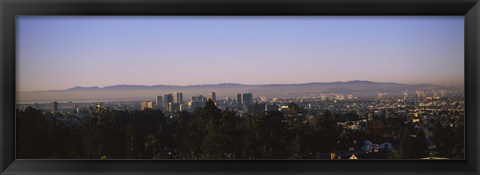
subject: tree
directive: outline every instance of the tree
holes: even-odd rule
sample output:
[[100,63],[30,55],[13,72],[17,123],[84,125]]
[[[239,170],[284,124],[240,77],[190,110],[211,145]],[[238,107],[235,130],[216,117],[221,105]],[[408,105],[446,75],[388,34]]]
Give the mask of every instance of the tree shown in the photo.
[[93,159],[97,159],[101,156],[99,151],[100,145],[100,139],[98,125],[98,121],[99,121],[98,117],[87,115],[89,116],[84,116],[81,121],[80,128],[80,133],[83,145],[84,155],[85,158]]
[[414,139],[413,146],[414,154],[413,158],[421,158],[427,156],[428,146],[426,141],[426,137],[423,130],[417,130],[416,132],[416,136]]
[[453,136],[451,139],[454,146],[451,152],[451,157],[455,159],[463,159],[464,157],[464,129],[463,125],[459,124],[452,128]]
[[318,116],[316,116],[318,121],[318,125],[315,132],[315,137],[319,140],[318,144],[319,148],[318,151],[323,152],[329,152],[333,151],[337,144],[339,140],[339,136],[341,132],[341,128],[336,124],[333,113],[329,110],[328,109],[324,111],[322,115]]
[[149,134],[145,142],[144,148],[147,154],[153,156],[150,158],[155,159],[159,159],[163,157],[161,154],[161,148],[160,141],[156,135],[154,134]]
[[201,123],[202,126],[206,126],[206,124],[210,122],[214,122],[214,124],[216,124],[220,125],[221,117],[221,111],[210,98],[206,103],[205,107],[198,111],[200,117]]
[[260,145],[260,149],[259,152],[261,153],[260,158],[272,158],[276,159],[288,157],[289,153],[287,149],[287,145],[291,143],[292,134],[287,129],[287,125],[285,122],[285,118],[281,112],[275,111],[267,112],[265,117],[261,118],[259,129],[260,132],[257,132],[257,139]]
[[417,159],[426,156],[426,152],[428,148],[426,142],[425,133],[421,130],[416,131],[415,135],[412,135],[412,132],[407,126],[404,130],[400,144],[400,153],[399,158],[402,159]]
[[297,159],[301,158],[301,154],[300,152],[301,150],[300,135],[298,134],[297,133],[289,144],[287,148],[288,153],[289,151],[289,157],[287,158],[293,159]]
[[204,137],[202,141],[201,148],[201,159],[218,159],[225,158],[226,154],[224,146],[224,142],[226,141],[226,137],[223,134],[220,126],[222,125],[222,118],[221,110],[216,107],[213,101],[209,99],[206,104],[206,105],[200,112],[201,123],[200,127]]
[[16,118],[16,132],[17,158],[26,159],[31,159],[52,157],[53,153],[51,148],[53,147],[52,141],[49,136],[51,134],[51,130],[53,121],[42,115],[41,111],[29,107],[22,111],[17,111]]
[[124,125],[122,120],[126,119],[123,112],[108,110],[103,110],[96,114],[98,116],[98,120],[97,124],[99,140],[100,141],[99,146],[99,155],[108,157],[116,159],[120,158],[125,157],[126,139],[126,132],[123,128]]
[[254,110],[254,115],[252,116],[246,116],[242,118],[240,126],[240,132],[243,133],[241,148],[243,153],[241,157],[241,158],[245,158],[252,159],[258,157],[260,157],[260,150],[261,142],[260,137],[263,137],[262,130],[261,122],[264,120],[265,114],[266,113],[259,111],[261,110]]
[[405,127],[403,132],[400,144],[400,149],[399,158],[402,159],[408,159],[412,157],[412,149],[411,151],[412,140],[410,135],[411,135],[410,131],[408,127]]
[[199,129],[198,123],[197,116],[185,111],[177,113],[177,117],[173,118],[173,123],[175,127],[174,137],[176,145],[179,155],[178,155],[180,159],[198,159],[200,155],[200,151],[201,147],[200,146],[203,139],[203,135]]
[[239,148],[240,148],[242,143],[242,139],[241,139],[243,135],[239,131],[239,129],[237,125],[236,114],[235,112],[228,109],[222,112],[222,124],[220,127],[221,132],[224,134],[223,140],[224,142],[223,148],[224,146],[224,152],[227,156],[227,158],[235,158],[236,155],[241,153]]
[[433,135],[431,138],[434,144],[436,144],[437,149],[442,150],[443,150],[445,145],[446,145],[447,139],[447,138],[446,134],[445,129],[442,125],[440,121],[441,120],[436,120],[433,124],[432,128],[433,134]]

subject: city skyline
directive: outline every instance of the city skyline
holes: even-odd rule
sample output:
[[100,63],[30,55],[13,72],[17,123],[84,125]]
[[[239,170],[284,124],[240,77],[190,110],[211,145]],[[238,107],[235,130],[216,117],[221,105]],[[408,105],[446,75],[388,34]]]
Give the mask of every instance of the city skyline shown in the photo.
[[123,85],[103,87],[77,87],[66,90],[50,91],[17,92],[16,97],[17,102],[21,103],[26,102],[39,102],[59,100],[60,101],[109,101],[142,100],[149,99],[162,94],[172,94],[171,101],[174,101],[175,92],[181,94],[180,96],[187,97],[202,94],[206,95],[211,93],[210,97],[222,98],[239,93],[244,93],[248,92],[269,98],[317,97],[326,94],[337,94],[358,96],[367,97],[365,96],[377,97],[378,93],[383,93],[387,96],[402,96],[407,91],[412,95],[420,91],[427,91],[429,94],[434,92],[438,93],[443,92],[460,95],[463,94],[463,86],[436,85],[426,84],[411,84],[383,83],[367,81],[351,81],[347,82],[314,83],[300,84],[280,84],[258,85],[225,84],[209,85],[177,86],[160,85],[156,86]]
[[123,84],[136,85],[180,85],[233,83],[246,84],[293,84],[315,82],[330,82],[360,80],[414,84],[424,83],[462,85],[464,80],[463,56],[463,16],[419,17],[340,17],[336,16],[322,17],[97,17],[73,17],[19,16],[17,20],[17,91],[61,90],[74,87],[107,86]]

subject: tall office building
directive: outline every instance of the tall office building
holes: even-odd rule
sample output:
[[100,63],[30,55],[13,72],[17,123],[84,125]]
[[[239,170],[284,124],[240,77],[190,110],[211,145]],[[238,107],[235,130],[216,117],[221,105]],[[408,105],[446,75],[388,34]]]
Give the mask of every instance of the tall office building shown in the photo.
[[226,103],[231,103],[232,101],[228,93],[227,96],[225,99]]
[[254,104],[253,103],[253,97],[252,93],[243,93],[242,96],[242,103],[246,105]]
[[153,102],[151,101],[142,101],[140,105],[140,110],[153,109]]
[[169,105],[171,102],[172,104],[174,99],[172,94],[167,94],[165,95],[164,96],[164,103],[165,107],[164,105],[165,110],[169,111],[170,107],[169,109]]
[[192,102],[193,101],[196,102],[194,101],[206,102],[206,98],[201,95],[196,95],[198,96],[192,96],[190,97]]
[[163,96],[159,95],[160,96],[156,96],[156,108],[159,109],[163,108]]
[[58,110],[58,102],[54,101],[55,102],[52,102],[49,106],[50,111],[53,112],[57,112]]
[[242,94],[238,93],[236,98],[236,102],[239,104],[243,103],[242,102]]
[[180,109],[180,104],[178,103],[168,103],[168,108],[166,109],[170,112],[178,112]]
[[265,111],[271,112],[272,111],[279,111],[280,106],[279,106],[275,104],[265,104]]
[[215,92],[211,92],[208,97],[210,99],[214,102],[216,102],[216,93]]
[[179,103],[179,104],[183,103],[183,93],[175,92],[174,91],[173,98],[173,102],[175,103]]
[[[195,96],[191,96],[190,99],[191,99],[188,103],[188,108],[193,109],[200,107],[201,108],[205,107],[205,104],[207,100],[207,98],[202,96],[203,95],[197,95]],[[183,111],[183,108],[182,109]]]

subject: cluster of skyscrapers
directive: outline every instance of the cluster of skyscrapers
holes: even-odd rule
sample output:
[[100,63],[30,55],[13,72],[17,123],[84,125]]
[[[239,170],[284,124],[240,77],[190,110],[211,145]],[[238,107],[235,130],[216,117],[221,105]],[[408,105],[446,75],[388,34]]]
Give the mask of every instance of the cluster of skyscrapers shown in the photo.
[[[209,99],[216,103],[218,102],[217,97],[215,92],[210,92],[207,97],[200,95],[196,95],[190,96],[190,100],[184,100],[183,93],[179,92],[175,92],[171,94],[160,95],[156,96],[155,101],[155,106],[152,101],[142,101],[140,107],[141,110],[150,109],[160,109],[166,112],[174,112],[204,107],[206,103]],[[228,95],[224,102],[228,104],[245,105],[249,105],[253,104],[253,93],[237,93],[236,99],[232,100]]]

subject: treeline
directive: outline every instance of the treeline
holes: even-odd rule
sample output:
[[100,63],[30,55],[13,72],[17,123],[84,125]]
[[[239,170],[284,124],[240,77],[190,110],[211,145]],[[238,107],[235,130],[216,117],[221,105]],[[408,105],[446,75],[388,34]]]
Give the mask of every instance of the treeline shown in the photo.
[[[167,117],[161,110],[126,111],[108,110],[95,110],[90,114],[80,118],[75,115],[70,115],[58,113],[44,113],[32,108],[17,112],[17,159],[38,159],[42,158],[55,159],[318,159],[320,154],[325,154],[337,150],[345,150],[352,146],[352,139],[361,142],[367,139],[378,136],[370,129],[364,132],[346,130],[337,124],[339,117],[328,110],[306,117],[301,109],[293,103],[289,104],[288,113],[276,112],[265,112],[257,105],[252,115],[240,117],[234,111],[218,109],[212,101],[207,101],[205,108],[199,108],[192,112],[179,112]],[[401,152],[402,158],[417,158],[427,155],[427,150],[425,141],[410,141],[412,133],[406,128],[402,147],[410,152]],[[401,120],[393,120],[384,125],[403,131],[405,125]],[[359,118],[351,114],[346,114],[347,118]],[[339,118],[344,121],[345,115]]]

